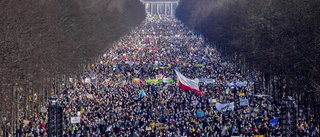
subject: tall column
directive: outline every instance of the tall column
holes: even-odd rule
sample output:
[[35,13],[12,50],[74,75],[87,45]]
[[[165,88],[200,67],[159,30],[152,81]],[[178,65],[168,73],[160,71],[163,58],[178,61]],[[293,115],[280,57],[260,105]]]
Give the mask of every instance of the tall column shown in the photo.
[[156,4],[156,11],[158,15],[159,13],[159,6],[157,2]]
[[153,14],[153,5],[154,4],[150,3],[151,11],[150,13],[152,17]]
[[170,3],[170,15],[173,16],[173,5],[174,4]]
[[167,15],[167,10],[166,3],[164,3],[164,7],[165,11],[164,9],[165,15]]
[[148,4],[149,3],[144,3],[146,12],[148,14],[149,13]]

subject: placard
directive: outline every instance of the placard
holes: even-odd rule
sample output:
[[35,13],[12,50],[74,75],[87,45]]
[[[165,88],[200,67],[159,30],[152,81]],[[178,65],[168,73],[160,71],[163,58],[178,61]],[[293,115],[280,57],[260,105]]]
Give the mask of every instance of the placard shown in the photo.
[[151,127],[146,127],[146,131],[150,131],[151,129]]
[[23,120],[24,125],[28,125],[30,122],[31,121],[25,120]]
[[249,103],[248,99],[240,99],[240,106],[248,106],[249,104]]
[[165,83],[169,83],[170,82],[170,78],[163,78],[163,82]]
[[80,117],[71,117],[71,124],[80,123]]
[[160,80],[161,78],[162,80],[162,75],[160,74],[158,75],[156,75],[156,79]]
[[44,107],[43,107],[39,110],[43,113],[47,112],[47,109]]
[[85,83],[89,83],[89,85],[91,81],[90,78],[85,78]]
[[210,104],[211,105],[215,105],[216,103],[216,99],[208,99],[208,100]]
[[94,98],[92,94],[87,94],[87,98],[92,99]]
[[206,79],[206,82],[204,83],[215,83],[215,79]]
[[96,79],[91,79],[91,83],[94,83],[92,84],[96,83]]

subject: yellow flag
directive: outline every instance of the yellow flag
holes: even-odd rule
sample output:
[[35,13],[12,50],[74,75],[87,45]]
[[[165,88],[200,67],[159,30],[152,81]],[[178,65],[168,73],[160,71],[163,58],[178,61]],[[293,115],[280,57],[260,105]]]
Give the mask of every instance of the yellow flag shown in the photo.
[[244,92],[240,92],[240,96],[243,97],[245,95]]
[[34,101],[36,101],[38,100],[38,95],[36,93],[33,95]]
[[134,83],[140,83],[140,78],[134,78]]
[[155,123],[153,122],[149,124],[151,125],[150,126],[153,128],[155,127]]

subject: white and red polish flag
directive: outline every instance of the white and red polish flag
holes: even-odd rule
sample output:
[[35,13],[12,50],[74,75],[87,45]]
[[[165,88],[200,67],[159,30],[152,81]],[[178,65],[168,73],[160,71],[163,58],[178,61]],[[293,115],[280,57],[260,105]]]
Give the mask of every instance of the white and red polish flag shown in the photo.
[[197,79],[192,79],[194,80],[187,78],[181,74],[181,73],[176,70],[175,71],[175,72],[178,78],[179,82],[179,84],[182,90],[191,90],[193,91],[200,96],[202,96],[202,92],[199,89],[199,85],[198,87],[199,80]]

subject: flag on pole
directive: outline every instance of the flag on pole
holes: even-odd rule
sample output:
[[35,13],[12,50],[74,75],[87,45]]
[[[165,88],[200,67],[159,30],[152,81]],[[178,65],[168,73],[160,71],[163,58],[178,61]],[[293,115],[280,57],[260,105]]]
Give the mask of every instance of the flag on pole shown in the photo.
[[181,73],[176,70],[175,71],[175,72],[178,78],[179,82],[179,84],[182,90],[191,90],[193,91],[200,96],[202,96],[202,92],[199,89],[199,85],[198,87],[199,80],[197,79],[192,80],[192,79],[187,78],[181,74]]

